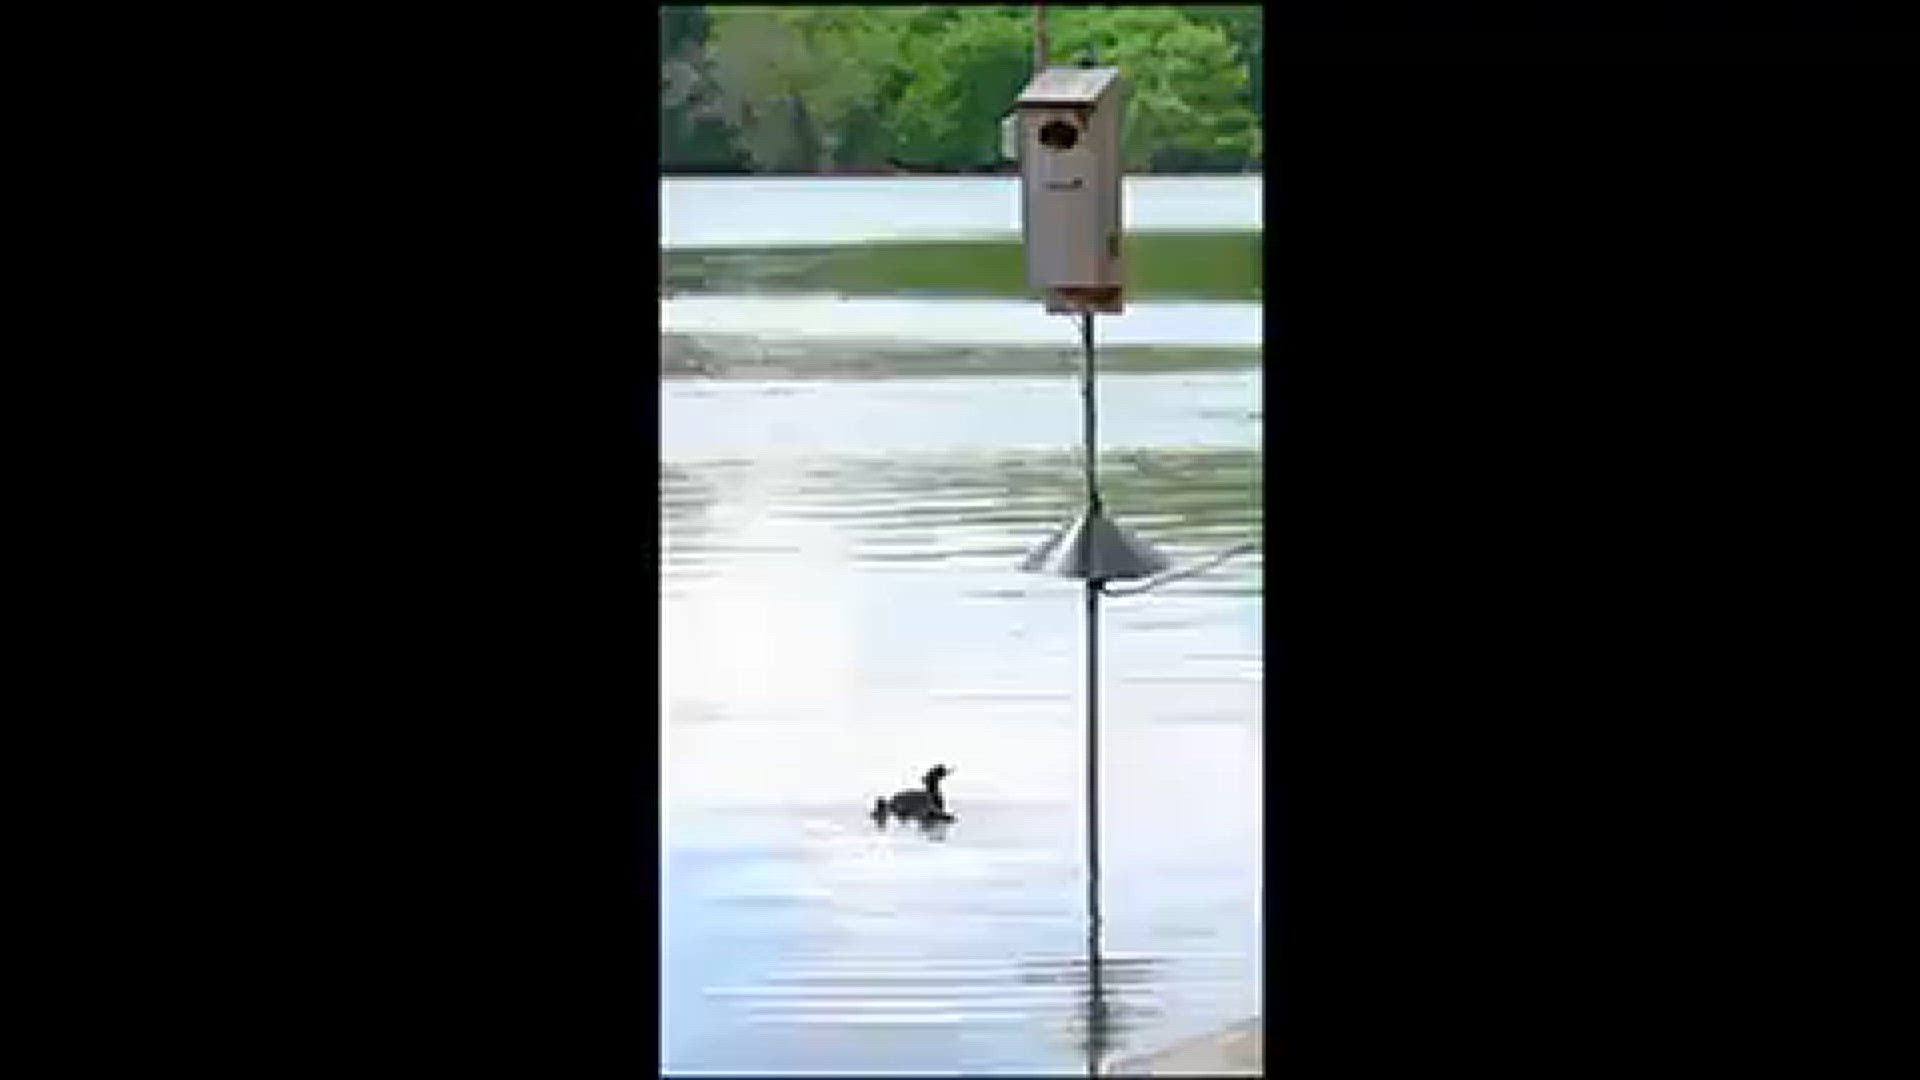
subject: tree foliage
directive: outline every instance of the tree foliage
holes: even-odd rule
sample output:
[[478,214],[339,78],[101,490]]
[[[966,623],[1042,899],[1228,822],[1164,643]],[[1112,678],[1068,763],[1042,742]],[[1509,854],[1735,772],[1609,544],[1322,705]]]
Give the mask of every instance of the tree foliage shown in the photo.
[[747,168],[750,162],[740,150],[734,130],[723,120],[718,93],[705,50],[710,21],[703,7],[667,7],[661,9],[661,73],[659,86],[660,150],[663,167],[702,172],[729,172]]
[[1119,66],[1128,82],[1122,140],[1128,169],[1138,171],[1195,171],[1230,168],[1258,159],[1258,123],[1246,99],[1248,73],[1227,33],[1218,26],[1196,22],[1176,8],[1061,9],[1049,39],[1050,61],[1063,64],[1086,59]]
[[[998,124],[1033,71],[1032,6],[743,7],[717,6],[662,8],[661,152],[664,169],[694,171],[745,167],[764,172],[810,172],[895,166],[942,171],[985,169],[998,165]],[[1130,171],[1225,171],[1259,166],[1261,9],[1254,6],[1185,7],[1049,8],[1049,54],[1055,64],[1096,58],[1121,67],[1128,86],[1123,139]]]

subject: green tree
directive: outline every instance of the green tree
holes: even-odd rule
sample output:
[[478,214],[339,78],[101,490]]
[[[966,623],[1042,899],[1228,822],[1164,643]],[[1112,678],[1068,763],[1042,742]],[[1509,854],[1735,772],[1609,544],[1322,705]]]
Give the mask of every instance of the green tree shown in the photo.
[[660,8],[661,73],[659,87],[659,161],[663,171],[733,172],[745,169],[750,164],[735,142],[732,129],[725,123],[718,108],[718,96],[704,52],[710,22],[702,7],[678,6]]
[[[998,162],[998,125],[1032,72],[1033,8],[1021,6],[904,5],[887,7],[727,7],[663,9],[663,161],[732,158],[760,171],[816,171],[835,166],[871,166],[890,159],[925,168],[965,170]],[[1234,170],[1260,161],[1262,10],[1255,6],[1049,8],[1049,43],[1053,62],[1076,62],[1096,49],[1100,63],[1120,65],[1128,82],[1124,142],[1130,171]]]
[[831,64],[831,75],[820,80],[814,110],[820,129],[822,164],[876,166],[893,153],[894,139],[887,121],[887,104],[896,99],[908,80],[907,43],[917,35],[924,35],[952,19],[951,9],[916,7],[839,7],[819,9],[795,9],[792,17],[808,48]]
[[707,51],[719,90],[722,113],[757,166],[763,170],[812,172],[840,158],[853,120],[871,113],[886,65],[876,62],[878,47],[896,43],[868,8],[714,8],[714,25]]
[[706,52],[717,91],[717,109],[758,171],[778,171],[805,168],[797,104],[814,63],[797,31],[775,11],[722,8],[716,10]]
[[1012,8],[973,7],[961,9],[951,18],[929,31],[908,36],[899,93],[882,113],[896,157],[917,165],[964,169],[991,165],[999,160],[999,120],[1008,112],[1032,71],[1031,19]]
[[1248,103],[1258,121],[1264,118],[1263,85],[1264,63],[1264,9],[1258,6],[1232,5],[1191,5],[1181,9],[1189,18],[1202,25],[1216,25],[1227,34],[1248,73]]
[[1048,30],[1051,62],[1074,62],[1089,56],[1121,68],[1128,83],[1122,134],[1126,166],[1130,171],[1233,169],[1258,158],[1260,129],[1248,101],[1248,72],[1227,33],[1218,26],[1198,24],[1176,8],[1073,9],[1060,9]]

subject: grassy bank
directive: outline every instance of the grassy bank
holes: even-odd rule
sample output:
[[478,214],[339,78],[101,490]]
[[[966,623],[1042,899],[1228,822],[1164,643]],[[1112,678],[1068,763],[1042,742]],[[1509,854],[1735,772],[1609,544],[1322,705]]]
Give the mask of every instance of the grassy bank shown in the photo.
[[[674,249],[661,252],[661,284],[668,293],[724,292],[729,293],[829,292],[853,295],[1024,297],[1028,295],[1022,240],[1016,235],[1001,239],[871,243],[826,247],[780,248]],[[1259,232],[1215,233],[1143,233],[1127,235],[1122,242],[1128,297],[1135,299],[1191,299],[1260,301],[1263,287],[1262,237]]]

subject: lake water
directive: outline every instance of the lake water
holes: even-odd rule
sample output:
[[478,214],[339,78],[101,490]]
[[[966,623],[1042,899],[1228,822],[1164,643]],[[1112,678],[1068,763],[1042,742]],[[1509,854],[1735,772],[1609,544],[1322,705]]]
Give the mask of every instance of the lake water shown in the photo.
[[[661,416],[662,1069],[672,1074],[1069,1074],[1221,1027],[1261,1011],[1262,619],[1259,550],[1147,594],[1102,603],[1101,793],[1102,931],[1097,978],[1087,960],[1082,609],[1078,582],[1020,573],[1020,557],[1080,506],[1078,328],[1021,295],[1017,195],[1011,178],[664,179]],[[1129,178],[1129,311],[1098,319],[1102,492],[1113,514],[1179,563],[1261,534],[1260,178]],[[868,819],[874,797],[910,786],[935,762],[954,769],[943,788],[957,822],[936,832]]]

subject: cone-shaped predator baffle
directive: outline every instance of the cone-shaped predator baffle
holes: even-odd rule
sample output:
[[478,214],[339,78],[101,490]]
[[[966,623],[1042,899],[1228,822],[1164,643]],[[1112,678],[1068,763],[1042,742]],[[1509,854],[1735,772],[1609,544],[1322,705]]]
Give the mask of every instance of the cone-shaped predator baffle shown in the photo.
[[1063,526],[1028,555],[1020,568],[1024,571],[1100,581],[1136,579],[1150,577],[1168,568],[1169,562],[1149,544],[1099,512],[1089,508]]

